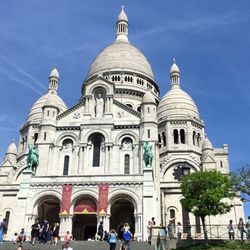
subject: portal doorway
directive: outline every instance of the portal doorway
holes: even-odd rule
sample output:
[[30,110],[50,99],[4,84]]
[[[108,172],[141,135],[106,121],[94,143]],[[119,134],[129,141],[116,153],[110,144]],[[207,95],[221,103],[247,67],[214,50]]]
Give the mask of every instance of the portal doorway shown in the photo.
[[79,198],[75,204],[74,208],[73,225],[72,232],[74,239],[79,241],[84,240],[95,237],[95,236],[97,229],[97,207],[96,202],[94,198],[90,196],[84,196],[80,198]]
[[38,220],[39,218],[40,223],[42,223],[44,219],[47,219],[50,225],[52,225],[55,223],[59,223],[60,221],[59,215],[60,211],[60,202],[58,198],[54,196],[47,196],[43,197],[39,200],[37,209]]
[[122,234],[121,229],[126,221],[130,226],[130,230],[134,235],[135,230],[135,226],[134,209],[134,205],[129,200],[125,199],[119,199],[114,202],[111,207],[110,227],[110,229],[115,229],[117,232],[120,239],[122,238]]
[[94,238],[97,230],[97,220],[96,215],[92,215],[78,214],[79,215],[74,215],[73,220],[73,230],[72,232],[74,239],[79,241],[86,240],[90,238]]

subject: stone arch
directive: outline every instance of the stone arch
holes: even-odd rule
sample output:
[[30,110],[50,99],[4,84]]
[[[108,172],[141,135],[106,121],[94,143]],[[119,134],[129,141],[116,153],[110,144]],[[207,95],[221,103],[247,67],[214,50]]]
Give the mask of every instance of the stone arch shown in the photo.
[[114,202],[121,197],[123,197],[131,202],[132,202],[133,205],[135,210],[135,213],[138,213],[141,209],[141,202],[139,197],[136,192],[133,191],[129,189],[125,188],[121,190],[119,189],[114,190],[109,193],[109,198],[108,213],[110,213],[110,208],[113,202]]
[[88,143],[88,140],[91,135],[97,133],[102,134],[104,136],[105,142],[108,142],[109,141],[109,137],[107,133],[105,133],[107,132],[101,129],[97,130],[99,129],[95,129],[93,130],[92,130],[85,134],[85,135],[83,139],[84,142],[87,143]]
[[135,132],[131,131],[124,131],[120,132],[116,137],[115,140],[115,144],[121,144],[123,138],[127,137],[131,137],[131,138],[133,142],[133,144],[139,144],[139,138],[137,134]]
[[61,133],[57,138],[56,141],[56,145],[62,146],[62,144],[65,139],[69,139],[73,140],[74,145],[78,144],[79,142],[78,136],[75,133],[71,132],[65,132]]
[[94,94],[95,90],[99,88],[104,90],[105,91],[105,95],[106,95],[111,92],[110,91],[109,85],[108,87],[105,83],[101,83],[99,82],[94,84],[90,87],[89,92],[89,94]]
[[113,194],[110,194],[109,204],[108,208],[108,212],[110,215],[110,228],[114,228],[117,229],[118,233],[118,238],[122,240],[122,230],[124,223],[128,223],[130,225],[130,229],[132,233],[135,233],[135,214],[137,214],[138,206],[137,201],[136,203],[135,194],[130,190],[126,189],[124,190],[123,188],[123,191],[113,192]]
[[51,189],[45,191],[44,190],[37,193],[35,195],[31,201],[30,205],[28,206],[30,210],[30,212],[28,209],[27,213],[31,213],[33,214],[35,213],[35,209],[37,209],[38,203],[43,199],[44,199],[49,196],[53,196],[59,200],[61,203],[62,198],[62,194],[58,191]]
[[196,171],[200,171],[200,168],[199,167],[195,162],[185,158],[177,158],[179,159],[174,159],[169,161],[164,165],[163,166],[161,172],[162,173],[161,177],[163,178],[168,170],[175,164],[178,163],[187,163],[191,166],[193,171],[198,172]]
[[59,192],[57,192],[52,190],[48,190],[46,191],[40,192],[38,196],[35,197],[32,202],[34,206],[30,208],[34,210],[33,211],[32,214],[37,216],[39,218],[40,222],[44,220],[45,219],[47,219],[51,225],[56,222],[58,223],[60,222],[59,213],[60,215],[61,199],[61,194],[59,197]]

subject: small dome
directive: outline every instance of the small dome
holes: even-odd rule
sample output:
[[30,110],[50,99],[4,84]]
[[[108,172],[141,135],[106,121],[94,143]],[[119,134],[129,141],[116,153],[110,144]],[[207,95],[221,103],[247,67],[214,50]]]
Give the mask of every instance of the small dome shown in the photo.
[[175,73],[180,73],[180,71],[178,67],[175,62],[174,62],[171,67],[170,70],[170,74]]
[[54,67],[50,74],[49,78],[54,77],[58,78],[59,80],[59,73],[56,67]]
[[208,149],[213,150],[213,147],[210,141],[206,136],[204,140],[203,139],[202,147],[202,151]]
[[6,152],[6,154],[15,154],[16,156],[17,152],[17,148],[14,142],[12,142],[9,146]]
[[155,98],[153,94],[152,95],[151,91],[148,90],[144,95],[142,101],[142,103],[155,103]]
[[49,95],[49,96],[44,104],[44,106],[51,106],[58,107],[58,96],[56,94],[53,94]]
[[118,41],[113,44],[107,47],[101,52],[97,56],[93,62],[88,73],[88,77],[92,76],[95,74],[99,74],[105,71],[108,71],[116,69],[121,70],[126,70],[143,74],[152,79],[155,79],[150,65],[145,56],[141,52],[141,51],[130,44],[126,42],[120,42]]
[[[41,121],[43,114],[42,108],[47,101],[51,98],[52,99],[54,104],[56,103],[58,104],[56,104],[59,109],[59,113],[60,113],[64,112],[67,108],[64,102],[63,101],[57,94],[49,92],[38,99],[33,105],[29,113],[27,120],[29,122],[33,122],[38,123]],[[50,96],[54,95],[53,96],[53,97]]]
[[174,88],[167,92],[167,93],[162,99],[159,104],[157,112],[158,118],[160,120],[164,118],[164,117],[171,118],[185,117],[186,118],[190,117],[193,118],[200,120],[199,113],[197,108],[194,102],[190,96],[184,91],[180,88]]
[[128,22],[128,18],[125,12],[124,13],[124,9],[122,5],[122,9],[117,19],[117,22],[121,21],[125,21]]

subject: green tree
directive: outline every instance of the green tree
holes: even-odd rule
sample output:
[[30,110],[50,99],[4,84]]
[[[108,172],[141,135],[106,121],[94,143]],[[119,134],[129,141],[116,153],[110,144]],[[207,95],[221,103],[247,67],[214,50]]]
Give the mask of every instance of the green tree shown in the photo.
[[231,178],[233,183],[233,187],[238,191],[239,191],[247,196],[246,201],[250,201],[249,196],[250,198],[250,166],[249,164],[244,166],[239,169],[237,170],[239,171],[233,172],[231,174]]
[[183,195],[183,199],[181,199],[181,203],[186,210],[201,218],[204,235],[205,239],[207,239],[207,232],[205,226],[205,217],[211,215],[223,214],[230,211],[230,204],[229,204],[221,199],[226,198],[231,198],[235,196],[235,193],[232,189],[232,183],[230,178],[216,171],[210,171],[206,172],[200,171],[182,177],[181,189]]

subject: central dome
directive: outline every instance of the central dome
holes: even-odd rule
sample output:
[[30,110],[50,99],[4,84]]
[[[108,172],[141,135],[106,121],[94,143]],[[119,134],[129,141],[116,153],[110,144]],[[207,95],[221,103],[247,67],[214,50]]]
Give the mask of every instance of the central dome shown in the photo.
[[133,46],[127,42],[116,41],[115,43],[107,47],[99,54],[97,56],[91,66],[88,75],[88,77],[101,73],[105,71],[114,70],[118,69],[121,70],[126,70],[143,74],[152,79],[154,79],[154,76],[151,67],[146,58],[141,52],[141,51]]
[[134,72],[145,76],[153,80],[154,80],[154,76],[150,65],[146,58],[140,50],[131,45],[128,39],[128,19],[126,14],[123,8],[117,19],[116,28],[117,26],[116,38],[115,42],[111,45],[102,50],[97,56],[93,62],[88,73],[88,78],[97,74],[101,74],[104,72],[109,72],[117,70],[121,71],[125,71]]

